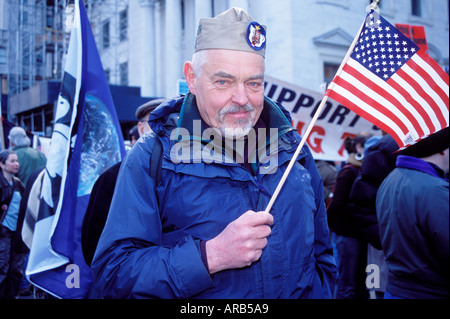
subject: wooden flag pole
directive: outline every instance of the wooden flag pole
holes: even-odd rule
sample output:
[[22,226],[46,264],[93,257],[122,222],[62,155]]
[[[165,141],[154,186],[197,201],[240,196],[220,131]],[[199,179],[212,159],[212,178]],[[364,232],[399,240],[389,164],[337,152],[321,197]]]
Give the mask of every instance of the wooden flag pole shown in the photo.
[[[288,166],[276,188],[274,193],[271,198],[265,210],[266,213],[270,212],[270,211],[282,188],[294,164],[310,133],[323,109],[328,98],[326,94],[322,100],[317,110],[306,131],[291,160],[290,161]],[[364,20],[361,26],[349,49],[336,74],[336,76],[340,74],[342,69],[347,62],[359,38],[359,36],[364,26],[365,22]],[[379,0],[374,0],[370,6],[370,9],[376,10],[378,7]],[[332,85],[333,81],[329,84]]]

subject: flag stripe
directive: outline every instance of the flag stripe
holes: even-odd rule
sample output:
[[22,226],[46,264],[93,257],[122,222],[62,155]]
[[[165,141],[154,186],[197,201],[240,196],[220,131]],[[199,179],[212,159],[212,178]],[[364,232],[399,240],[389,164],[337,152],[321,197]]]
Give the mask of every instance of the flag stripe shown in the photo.
[[[360,73],[356,76],[359,78],[367,78],[374,84],[367,86],[371,86],[380,90],[384,90],[380,93],[393,104],[397,106],[398,104],[401,108],[405,108],[408,117],[420,136],[430,133],[428,129],[425,133],[423,129],[432,124],[428,114],[420,105],[413,100],[410,94],[399,85],[391,80],[388,80],[389,84],[379,78],[363,67],[356,61],[349,59],[348,64]],[[421,127],[420,128],[416,126],[417,124]]]
[[[405,134],[409,131],[419,131],[417,134],[423,135],[423,131],[420,128],[420,126],[415,117],[400,103],[383,88],[378,86],[372,81],[375,77],[370,78],[363,76],[359,72],[362,68],[354,69],[349,62],[344,68],[341,77],[354,85],[359,91],[352,92],[355,94],[359,94],[366,97],[362,99],[370,99],[371,105],[375,106],[383,112],[384,114],[389,116],[394,121],[400,123],[399,126]],[[400,107],[395,106],[400,104]]]
[[403,135],[403,134],[396,124],[377,110],[374,109],[361,100],[355,95],[343,88],[339,85],[335,83],[331,83],[333,84],[332,90],[329,90],[327,94],[329,97],[341,103],[353,111],[377,126],[392,136],[398,145],[403,145],[403,140],[398,137]]
[[[435,127],[429,115],[426,111],[412,96],[409,91],[408,91],[392,78],[389,81],[389,86],[394,90],[396,90],[399,95],[402,96],[406,104],[401,104],[411,106],[414,111],[412,113],[417,121],[420,123],[421,127],[420,131],[423,133],[418,135],[423,136],[430,134],[430,127]],[[402,101],[399,102],[402,103]]]
[[394,78],[398,77],[403,80],[405,84],[409,85],[409,91],[413,92],[414,97],[420,104],[422,106],[427,109],[433,121],[435,130],[445,127],[445,118],[439,110],[438,106],[433,99],[432,100],[422,87],[421,84],[408,74],[402,69],[397,72],[393,77]]
[[449,79],[448,75],[439,64],[423,51],[419,51],[414,58],[414,59],[427,73],[431,75],[435,78],[435,82],[438,83],[439,87],[443,88],[448,97],[449,95]]
[[397,74],[388,79],[389,84],[392,85],[397,84],[399,92],[404,92],[402,93],[409,96],[409,100],[419,112],[423,117],[428,126],[427,130],[430,132],[436,129],[437,117],[427,103],[425,103],[414,89],[414,85],[411,85]]
[[[410,60],[406,66],[402,70],[406,73],[419,84],[419,88],[423,91],[423,96],[426,97],[429,102],[440,119],[441,116],[445,122],[445,118],[444,114],[449,111],[445,104],[444,99],[445,93],[442,92],[442,98],[440,95],[440,91],[439,87],[435,87],[435,84],[431,78],[421,69],[414,69],[410,67],[415,63]],[[434,90],[431,86],[430,85],[434,86]]]
[[[422,83],[427,92],[435,101],[438,105],[443,115],[447,114],[449,109],[448,104],[449,95],[448,94],[448,86],[446,86],[444,82],[440,81],[440,78],[435,76],[437,74],[430,71],[432,70],[426,70],[420,66],[417,62],[420,62],[420,58],[415,59],[416,55],[409,61],[409,67],[418,74],[415,74],[420,76],[416,78]],[[447,91],[446,93],[445,88]]]

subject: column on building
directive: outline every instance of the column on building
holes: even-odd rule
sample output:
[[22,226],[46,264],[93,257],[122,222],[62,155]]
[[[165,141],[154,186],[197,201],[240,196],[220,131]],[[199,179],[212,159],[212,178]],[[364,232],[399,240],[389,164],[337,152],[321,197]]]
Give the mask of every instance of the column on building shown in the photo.
[[155,26],[155,4],[156,0],[139,0],[142,30],[140,30],[141,34],[140,52],[138,53],[140,57],[140,71],[141,95],[150,97],[157,95],[156,90],[156,83],[157,79],[156,70],[156,55]]
[[181,2],[178,0],[165,0],[165,36],[164,47],[165,57],[164,55],[165,63],[164,61],[165,66],[164,70],[165,74],[165,96],[169,98],[178,94],[177,80],[184,78],[182,68],[183,68],[182,53],[182,38],[183,34],[182,25],[182,15]]

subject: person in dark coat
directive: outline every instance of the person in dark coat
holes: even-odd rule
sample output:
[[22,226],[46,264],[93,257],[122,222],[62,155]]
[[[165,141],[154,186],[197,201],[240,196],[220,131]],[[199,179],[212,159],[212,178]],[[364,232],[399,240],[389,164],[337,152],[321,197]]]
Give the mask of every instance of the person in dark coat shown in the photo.
[[392,137],[386,134],[373,146],[367,149],[364,160],[361,167],[360,173],[353,185],[349,198],[353,223],[359,233],[359,235],[377,249],[382,249],[379,235],[378,220],[377,220],[375,203],[377,190],[383,181],[394,168],[397,156],[398,145]]
[[449,126],[402,150],[397,158],[396,167],[381,184],[376,197],[376,209],[379,222],[380,236],[388,270],[388,280],[384,299],[398,298],[409,299],[427,299],[434,298],[448,299],[450,295],[449,219],[449,183],[447,176],[449,169]]
[[338,277],[335,294],[335,299],[367,299],[369,296],[365,286],[365,272],[367,256],[367,246],[366,242],[361,240],[352,223],[349,205],[349,198],[353,183],[358,176],[364,157],[364,144],[372,135],[366,132],[362,132],[354,138],[348,138],[345,142],[345,146],[349,155],[345,164],[339,173],[337,178],[333,197],[327,211],[328,215],[328,221],[330,228],[335,234],[338,262]]
[[367,255],[367,263],[376,265],[380,275],[379,280],[372,285],[377,299],[382,299],[385,289],[387,281],[387,272],[380,240],[378,222],[376,211],[376,195],[379,187],[383,181],[394,168],[397,156],[398,145],[390,135],[384,134],[373,146],[366,148],[364,160],[361,167],[360,173],[353,184],[349,199],[350,216],[352,224],[359,237],[368,242]]

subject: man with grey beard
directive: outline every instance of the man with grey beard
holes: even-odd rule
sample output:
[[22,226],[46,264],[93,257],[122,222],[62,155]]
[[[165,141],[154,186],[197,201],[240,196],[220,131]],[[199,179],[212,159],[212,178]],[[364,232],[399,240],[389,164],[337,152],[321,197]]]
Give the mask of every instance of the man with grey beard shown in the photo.
[[[282,106],[264,96],[266,28],[257,22],[242,9],[232,8],[213,18],[200,19],[193,59],[184,64],[184,74],[190,92],[184,96],[166,101],[151,113],[149,123],[152,131],[142,136],[123,161],[107,221],[92,263],[95,286],[101,298],[331,298],[334,287],[336,272],[323,197],[322,182],[308,147],[304,146],[270,212],[264,211],[302,138],[290,124],[290,115]],[[150,157],[161,155],[161,179],[155,180],[149,175]],[[155,151],[155,145],[162,145],[162,155]]]

